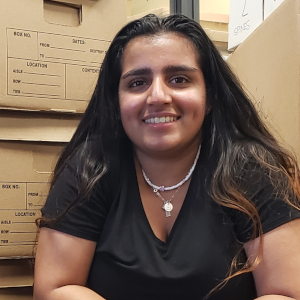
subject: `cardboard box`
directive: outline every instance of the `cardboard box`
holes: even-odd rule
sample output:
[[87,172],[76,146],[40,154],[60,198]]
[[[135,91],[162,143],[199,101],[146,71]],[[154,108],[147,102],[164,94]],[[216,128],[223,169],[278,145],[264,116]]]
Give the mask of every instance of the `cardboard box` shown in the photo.
[[279,8],[279,5],[285,0],[264,0],[264,19],[266,19],[278,6]]
[[[0,176],[0,257],[29,257],[33,256],[37,230],[35,221],[40,215],[40,210],[43,205],[48,193],[49,185],[48,183],[58,156],[66,142],[69,141],[78,123],[71,119],[71,126],[63,127],[68,120],[68,116],[63,119],[56,118],[52,115],[45,115],[39,118],[41,114],[35,113],[19,114],[21,113],[12,113],[0,117],[0,125],[6,130],[1,130],[0,139],[0,162],[1,171]],[[74,126],[73,130],[69,129]]]
[[40,216],[40,210],[47,196],[49,187],[48,182],[57,157],[62,148],[55,144],[32,142],[28,143],[24,142],[4,141],[0,141],[0,164],[2,171],[0,177],[0,196],[1,200],[0,217],[0,257],[29,257],[34,255],[34,247],[36,240],[37,229],[34,221]]
[[31,112],[0,111],[0,140],[31,141],[58,142],[65,142],[70,140],[81,119],[81,115],[75,114],[55,114]]
[[24,287],[20,288],[16,287],[17,288],[0,288],[0,300],[32,300],[33,298],[33,288],[31,287]]
[[228,31],[228,50],[232,50],[247,38],[263,21],[263,0],[242,0],[230,0],[230,9]]
[[102,60],[111,40],[116,33],[126,22],[127,17],[126,8],[126,0],[103,1],[99,0],[21,0],[0,0],[0,40],[2,46],[0,50],[0,67],[2,71],[0,75],[0,108],[10,109],[37,110],[64,112],[83,112],[93,92]]
[[255,103],[263,118],[269,125],[276,137],[290,146],[300,160],[300,59],[300,0],[285,0],[234,52],[227,60],[241,80],[247,91],[253,96]]
[[25,259],[5,259],[0,261],[0,277],[1,279],[0,284],[0,288],[15,287],[25,287],[33,285],[33,265],[29,260]]

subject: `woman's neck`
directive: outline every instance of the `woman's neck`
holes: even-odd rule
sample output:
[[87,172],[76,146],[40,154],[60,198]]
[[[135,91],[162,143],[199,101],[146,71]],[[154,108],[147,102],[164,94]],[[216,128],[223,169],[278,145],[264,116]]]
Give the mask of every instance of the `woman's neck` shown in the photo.
[[146,175],[154,185],[163,186],[168,187],[173,186],[181,182],[187,175],[194,163],[199,147],[199,142],[198,142],[182,150],[174,150],[167,153],[160,154],[141,151],[139,149],[135,149],[135,155],[136,167],[138,172],[144,171]]

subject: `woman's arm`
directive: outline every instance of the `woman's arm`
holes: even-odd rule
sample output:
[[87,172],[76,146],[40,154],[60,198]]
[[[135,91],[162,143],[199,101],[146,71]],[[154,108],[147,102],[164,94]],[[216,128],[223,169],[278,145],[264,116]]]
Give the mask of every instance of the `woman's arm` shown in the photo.
[[[280,226],[263,235],[263,249],[262,260],[253,272],[256,287],[259,300],[280,300],[295,299],[300,300],[300,219],[297,219]],[[244,247],[248,257],[254,259],[258,252],[259,240],[258,238],[249,242]]]
[[80,300],[84,299],[89,300],[102,300],[105,299],[91,290],[85,287],[87,280],[96,245],[95,242],[76,237],[57,231],[47,228],[42,228],[40,232],[36,257],[35,266],[34,293],[34,300]]

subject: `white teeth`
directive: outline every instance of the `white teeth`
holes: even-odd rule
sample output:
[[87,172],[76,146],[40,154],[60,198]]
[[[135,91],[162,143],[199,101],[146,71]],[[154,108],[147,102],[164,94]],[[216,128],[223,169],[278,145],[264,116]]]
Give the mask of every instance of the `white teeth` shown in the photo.
[[146,118],[145,123],[166,123],[175,121],[179,118],[175,117],[168,116],[166,117],[158,117],[147,119]]

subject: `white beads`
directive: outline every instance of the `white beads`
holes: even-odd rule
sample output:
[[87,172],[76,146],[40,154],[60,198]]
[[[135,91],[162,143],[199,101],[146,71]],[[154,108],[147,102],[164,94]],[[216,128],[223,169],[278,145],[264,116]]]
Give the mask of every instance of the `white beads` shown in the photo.
[[150,186],[155,190],[158,190],[162,192],[164,191],[168,191],[173,190],[183,185],[191,176],[195,168],[197,161],[199,157],[201,146],[201,144],[200,143],[195,159],[191,168],[188,172],[184,179],[177,184],[169,187],[159,186],[154,185],[150,180],[145,173],[143,169],[142,168],[142,173],[145,180],[148,184]]

